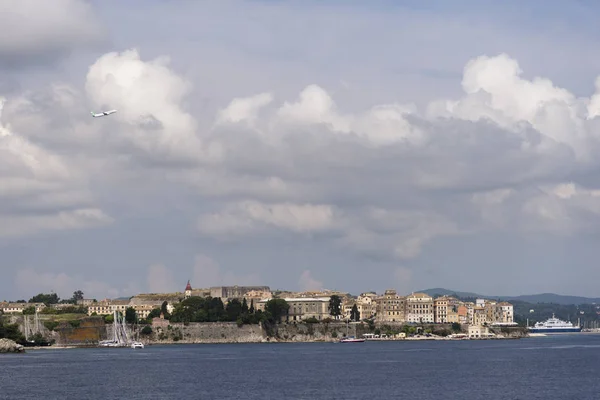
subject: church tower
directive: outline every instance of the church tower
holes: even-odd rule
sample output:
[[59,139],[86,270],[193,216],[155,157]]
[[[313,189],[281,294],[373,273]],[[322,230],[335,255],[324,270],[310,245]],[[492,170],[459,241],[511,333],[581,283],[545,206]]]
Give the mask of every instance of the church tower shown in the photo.
[[191,293],[192,289],[189,279],[188,281],[185,290],[185,297],[186,299],[190,297],[191,297]]

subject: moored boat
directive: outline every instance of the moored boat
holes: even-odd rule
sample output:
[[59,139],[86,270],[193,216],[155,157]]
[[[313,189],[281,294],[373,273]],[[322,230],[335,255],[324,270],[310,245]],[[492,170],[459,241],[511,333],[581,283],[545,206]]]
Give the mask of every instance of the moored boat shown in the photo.
[[532,327],[528,327],[528,330],[533,333],[543,333],[547,334],[560,333],[577,333],[582,331],[582,327],[573,325],[571,322],[564,321],[557,318],[553,314],[551,318],[543,322],[538,322]]
[[365,339],[356,338],[352,337],[345,337],[340,340],[340,343],[350,343],[361,342],[365,342]]

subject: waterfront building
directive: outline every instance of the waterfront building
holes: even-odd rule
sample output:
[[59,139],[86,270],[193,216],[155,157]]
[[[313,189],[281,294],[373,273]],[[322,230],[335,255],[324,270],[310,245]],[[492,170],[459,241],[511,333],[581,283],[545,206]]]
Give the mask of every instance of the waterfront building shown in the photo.
[[432,297],[424,293],[413,293],[406,297],[406,308],[407,322],[412,323],[434,323],[434,301]]
[[384,295],[376,298],[376,321],[381,322],[402,322],[406,321],[406,299],[402,296],[398,295],[395,289],[387,289],[384,293]]

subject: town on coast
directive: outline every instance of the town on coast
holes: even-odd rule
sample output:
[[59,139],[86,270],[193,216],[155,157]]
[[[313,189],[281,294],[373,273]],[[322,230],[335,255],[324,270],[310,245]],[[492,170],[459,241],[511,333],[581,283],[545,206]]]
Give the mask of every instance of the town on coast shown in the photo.
[[194,289],[189,281],[182,292],[170,293],[151,293],[139,294],[127,299],[87,299],[81,291],[76,291],[71,299],[60,300],[56,294],[39,294],[28,301],[0,302],[4,329],[26,345],[93,346],[117,336],[117,330],[123,330],[124,337],[133,338],[144,344],[177,343],[295,342],[336,341],[346,338],[359,338],[367,340],[445,340],[515,338],[527,336],[527,330],[515,324],[513,305],[507,302],[482,299],[467,302],[451,296],[431,296],[425,293],[398,294],[393,288],[382,293],[366,292],[356,296],[346,293],[328,290],[307,292],[273,291],[267,286],[224,286]]

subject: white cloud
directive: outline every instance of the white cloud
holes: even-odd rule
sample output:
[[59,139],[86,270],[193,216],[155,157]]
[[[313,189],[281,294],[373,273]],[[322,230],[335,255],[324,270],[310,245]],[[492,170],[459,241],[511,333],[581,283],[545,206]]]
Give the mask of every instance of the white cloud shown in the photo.
[[312,276],[312,272],[309,270],[304,270],[301,275],[299,281],[299,286],[301,291],[318,291],[324,288],[322,281],[317,280]]
[[161,264],[154,264],[148,267],[147,278],[147,290],[151,293],[171,293],[181,291],[180,285],[176,285],[174,279],[172,271],[168,268]]
[[95,298],[99,300],[106,298],[113,298],[128,294],[117,289],[112,285],[107,283],[94,280],[88,280],[82,274],[75,276],[62,272],[57,273],[51,272],[40,272],[29,268],[18,270],[14,281],[17,291],[21,294],[21,298],[28,299],[40,293],[47,293],[54,292],[61,298],[67,299],[72,297],[73,292],[77,290],[82,290],[85,298]]
[[13,132],[8,125],[2,125],[2,113],[5,99],[0,98],[0,202],[3,206],[0,216],[0,236],[23,236],[45,230],[79,229],[89,227],[102,226],[113,222],[112,218],[93,205],[92,199],[86,187],[86,183],[80,171],[74,170],[67,160],[33,143],[23,136]]
[[202,254],[196,255],[193,270],[192,286],[198,288],[208,288],[213,286],[248,285],[256,285],[265,284],[261,280],[257,273],[253,272],[246,274],[238,274],[231,271],[223,271],[219,265],[211,258]]
[[119,111],[108,118],[92,122],[99,124],[107,124],[105,129],[108,133],[118,125],[122,140],[127,140],[137,148],[161,162],[167,160],[178,159],[193,162],[206,161],[207,158],[220,156],[217,148],[203,148],[196,131],[197,123],[193,116],[185,110],[182,105],[191,88],[191,84],[168,67],[170,59],[164,56],[148,61],[143,61],[135,48],[120,53],[114,52],[103,55],[90,67],[87,75],[85,88],[87,96],[96,110],[115,109]]
[[0,64],[8,64],[18,66],[25,62],[39,61],[39,58],[52,58],[69,52],[73,49],[100,44],[104,38],[105,32],[96,19],[92,8],[86,1],[78,0],[55,0],[51,2],[32,0],[5,0],[0,3],[0,25],[3,31],[11,34],[0,35]]
[[217,236],[244,235],[269,227],[277,228],[299,233],[320,232],[334,228],[335,222],[335,213],[334,208],[328,205],[298,204],[287,203],[271,204],[266,204],[254,201],[243,201],[228,206],[225,211],[200,216],[197,225],[200,232],[204,234]]
[[226,122],[234,123],[245,122],[252,125],[258,116],[258,112],[273,101],[273,94],[264,92],[250,97],[234,99],[226,108],[220,111],[217,116],[217,123],[228,123]]

